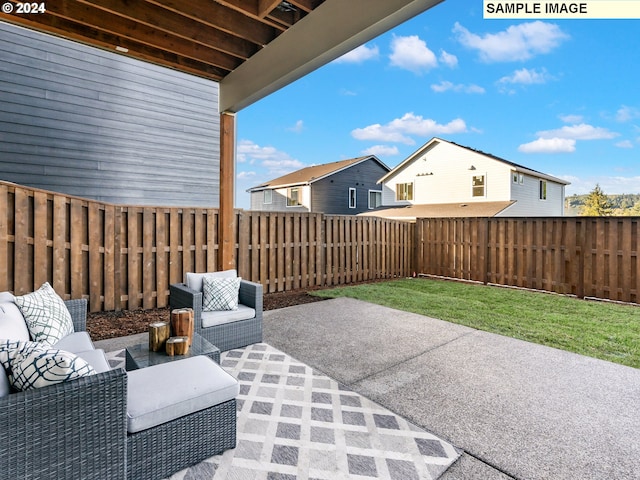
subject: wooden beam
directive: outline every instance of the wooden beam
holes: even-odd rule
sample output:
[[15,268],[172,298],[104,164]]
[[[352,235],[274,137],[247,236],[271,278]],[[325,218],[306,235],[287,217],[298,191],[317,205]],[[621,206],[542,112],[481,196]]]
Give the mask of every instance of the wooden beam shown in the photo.
[[262,46],[267,44],[281,32],[272,26],[224,5],[210,0],[147,0],[148,3],[152,3],[199,22]]
[[[101,14],[99,18],[91,18],[90,22],[104,30],[122,31],[123,25],[137,33],[141,29],[140,24],[150,28],[157,34],[149,37],[155,46],[161,46],[168,49],[175,41],[174,36],[224,53],[244,60],[254,54],[257,49],[255,45],[239,37],[230,35],[226,32],[189,17],[149,2],[137,2],[126,4],[119,0],[77,0],[75,1],[97,9]],[[129,21],[133,22],[133,27],[129,27]],[[166,38],[160,32],[170,35]]]
[[236,115],[223,112],[220,116],[220,202],[218,218],[218,264],[219,270],[236,268],[235,255],[235,241],[236,221],[234,209],[235,153],[235,137]]
[[281,0],[258,0],[258,15],[263,18],[270,14],[272,10],[274,10],[281,2]]

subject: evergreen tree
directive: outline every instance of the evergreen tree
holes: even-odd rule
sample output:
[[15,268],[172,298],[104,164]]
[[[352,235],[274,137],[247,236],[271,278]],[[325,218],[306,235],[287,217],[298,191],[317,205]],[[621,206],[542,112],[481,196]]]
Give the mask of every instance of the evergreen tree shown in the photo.
[[612,215],[613,208],[611,203],[598,184],[596,184],[595,188],[587,195],[580,213],[583,216],[608,216]]

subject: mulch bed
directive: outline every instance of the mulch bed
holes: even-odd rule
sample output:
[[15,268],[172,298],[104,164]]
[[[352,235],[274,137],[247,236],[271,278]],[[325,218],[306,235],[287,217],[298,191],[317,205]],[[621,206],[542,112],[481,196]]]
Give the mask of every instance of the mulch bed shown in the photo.
[[[131,310],[113,311],[89,313],[87,317],[87,330],[94,341],[148,332],[148,324],[158,321],[167,321],[171,315],[169,307],[149,310]],[[290,291],[265,294],[263,298],[264,310],[271,310],[296,305],[324,300],[323,298],[311,296],[305,291]]]

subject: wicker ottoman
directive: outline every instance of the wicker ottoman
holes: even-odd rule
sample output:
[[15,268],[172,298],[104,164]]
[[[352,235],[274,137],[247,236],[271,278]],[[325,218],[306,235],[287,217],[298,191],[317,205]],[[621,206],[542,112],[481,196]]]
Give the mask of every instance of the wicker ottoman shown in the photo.
[[204,356],[198,356],[128,372],[127,419],[127,478],[135,480],[149,480],[165,478],[178,471],[198,463],[205,459],[236,446],[236,399],[239,389],[237,381],[212,360]]

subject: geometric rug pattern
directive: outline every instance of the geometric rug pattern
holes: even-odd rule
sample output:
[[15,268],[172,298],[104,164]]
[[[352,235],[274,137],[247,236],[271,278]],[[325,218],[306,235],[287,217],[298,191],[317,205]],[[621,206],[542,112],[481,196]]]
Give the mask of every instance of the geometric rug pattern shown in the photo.
[[[458,458],[459,453],[453,446],[282,352],[263,342],[243,348],[221,353],[221,366],[239,381],[237,447],[173,475],[170,480],[216,480],[220,479],[277,480],[391,479],[398,480],[436,479]],[[123,351],[108,354],[113,367],[124,361]]]

